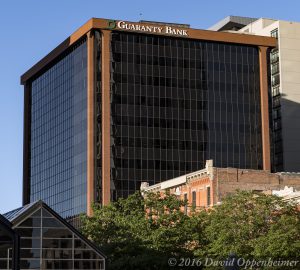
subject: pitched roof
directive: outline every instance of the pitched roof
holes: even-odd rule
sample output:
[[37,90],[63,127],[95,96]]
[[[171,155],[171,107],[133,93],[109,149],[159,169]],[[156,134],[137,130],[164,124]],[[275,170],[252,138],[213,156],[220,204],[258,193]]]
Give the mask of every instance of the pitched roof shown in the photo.
[[106,255],[98,248],[99,247],[89,240],[84,236],[69,223],[51,208],[45,203],[41,200],[39,200],[23,206],[23,207],[18,208],[2,215],[12,224],[12,226],[16,225],[37,210],[42,208],[46,210],[63,224],[69,229],[79,238],[92,248],[100,255],[105,259],[106,259]]
[[25,205],[22,207],[15,209],[4,214],[3,215],[4,217],[12,223],[14,223],[15,220],[29,209],[35,205],[36,204],[40,202],[38,201]]
[[230,30],[235,29],[239,29],[257,20],[257,18],[253,18],[238,16],[228,16],[223,19],[219,21],[215,24],[212,26],[208,28],[208,30],[219,31]]

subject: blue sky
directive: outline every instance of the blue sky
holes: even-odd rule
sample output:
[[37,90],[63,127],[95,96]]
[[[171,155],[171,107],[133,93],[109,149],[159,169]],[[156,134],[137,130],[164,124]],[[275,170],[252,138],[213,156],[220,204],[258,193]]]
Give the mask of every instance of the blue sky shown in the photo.
[[229,15],[235,15],[253,17],[263,17],[281,19],[291,21],[300,21],[300,1],[283,1],[255,0],[251,1],[231,0],[226,1],[222,0],[207,1],[199,0],[151,0],[147,1],[117,0],[112,1],[98,0],[46,0],[42,1],[34,0],[2,0],[0,6],[0,25],[1,29],[0,52],[0,184],[0,214],[20,206],[21,206],[23,143],[23,89],[19,82],[19,77],[29,68],[79,27],[92,17],[120,19],[135,21],[142,19],[148,20],[183,23],[188,23],[194,28],[206,29],[219,20]]

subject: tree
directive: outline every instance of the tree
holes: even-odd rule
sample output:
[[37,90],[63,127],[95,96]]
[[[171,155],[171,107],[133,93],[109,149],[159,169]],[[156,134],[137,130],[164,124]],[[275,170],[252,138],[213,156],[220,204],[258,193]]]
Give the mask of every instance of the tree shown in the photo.
[[209,220],[208,224],[205,228],[205,233],[208,244],[206,250],[199,250],[195,252],[196,255],[220,259],[224,259],[230,254],[234,254],[245,259],[251,259],[260,260],[268,258],[277,259],[295,259],[299,257],[300,237],[299,212],[294,204],[289,202],[283,201],[280,197],[261,194],[256,194],[252,192],[246,192],[240,191],[224,199],[221,205],[215,207],[207,217]]
[[[231,256],[239,258],[254,260],[280,259],[285,260],[298,260],[300,245],[300,222],[299,211],[293,203],[285,202],[278,197],[250,192],[240,191],[225,198],[221,204],[211,209],[195,212],[188,216],[183,214],[183,209],[187,202],[177,199],[176,195],[153,193],[149,193],[145,198],[138,192],[125,199],[121,199],[107,206],[94,205],[94,217],[84,217],[82,231],[85,235],[101,247],[104,253],[108,255],[109,269],[169,269],[168,258],[181,258],[200,259],[203,263],[208,258],[221,261],[225,261]],[[207,269],[221,269],[221,266],[204,268]],[[272,269],[262,267],[259,269]]]
[[195,246],[195,242],[192,236],[194,227],[190,226],[189,217],[183,214],[181,209],[187,202],[179,200],[173,195],[167,194],[165,196],[149,193],[145,199],[138,192],[125,199],[120,199],[116,202],[112,203],[109,206],[101,207],[95,204],[93,217],[83,217],[83,223],[82,232],[101,247],[104,253],[108,255],[110,269],[169,269],[168,262],[168,258],[178,256],[192,256],[191,245]]

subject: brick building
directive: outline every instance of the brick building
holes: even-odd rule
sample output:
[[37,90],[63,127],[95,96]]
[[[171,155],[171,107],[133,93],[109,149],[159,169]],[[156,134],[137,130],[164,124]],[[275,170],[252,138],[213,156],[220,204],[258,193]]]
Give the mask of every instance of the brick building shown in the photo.
[[286,187],[292,187],[296,190],[300,190],[300,173],[272,173],[262,170],[241,169],[233,168],[223,168],[213,167],[213,160],[208,160],[204,169],[169,180],[160,183],[155,185],[149,186],[147,182],[143,182],[141,186],[142,192],[164,192],[168,189],[172,194],[176,194],[179,198],[188,200],[190,206],[200,208],[209,207],[220,203],[225,196],[238,190],[242,190],[264,192],[272,194],[275,191],[282,190]]

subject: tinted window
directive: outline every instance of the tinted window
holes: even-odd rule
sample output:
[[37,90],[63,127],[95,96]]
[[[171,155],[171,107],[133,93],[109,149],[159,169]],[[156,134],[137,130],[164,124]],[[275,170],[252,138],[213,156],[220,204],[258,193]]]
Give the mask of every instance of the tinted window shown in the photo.
[[74,47],[55,64],[32,82],[31,99],[31,134],[30,153],[31,157],[30,170],[30,202],[41,199],[44,201],[63,217],[73,216],[81,213],[86,212],[86,149],[87,141],[86,137],[87,123],[87,51],[87,46],[84,40]]
[[111,74],[111,144],[111,177],[113,181],[113,198],[126,196],[140,188],[141,180],[156,183],[204,168],[206,160],[213,159],[215,167],[228,167],[262,169],[262,156],[260,100],[259,65],[258,51],[257,47],[191,40],[185,40],[167,37],[115,32],[112,36],[112,64],[114,68]]

